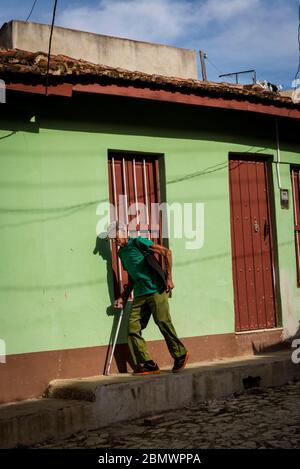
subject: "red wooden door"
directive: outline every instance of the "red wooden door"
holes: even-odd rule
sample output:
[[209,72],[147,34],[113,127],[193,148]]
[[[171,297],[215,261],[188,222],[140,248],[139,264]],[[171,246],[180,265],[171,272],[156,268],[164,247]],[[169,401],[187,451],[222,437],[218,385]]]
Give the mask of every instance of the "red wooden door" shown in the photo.
[[244,331],[276,327],[276,312],[273,273],[273,265],[270,210],[268,190],[266,161],[256,159],[248,160],[230,156],[229,167],[231,226],[232,256],[235,314],[236,331]]
[[296,166],[291,168],[292,187],[293,191],[294,218],[295,245],[296,249],[296,258],[297,280],[297,286],[300,287],[300,167]]

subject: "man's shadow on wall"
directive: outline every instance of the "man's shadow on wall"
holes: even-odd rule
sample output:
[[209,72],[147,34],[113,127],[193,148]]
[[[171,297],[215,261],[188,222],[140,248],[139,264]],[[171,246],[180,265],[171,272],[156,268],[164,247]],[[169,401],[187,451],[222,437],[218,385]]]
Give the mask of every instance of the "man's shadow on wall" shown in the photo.
[[[110,302],[106,310],[106,314],[109,316],[113,316],[113,322],[110,336],[107,349],[103,372],[103,375],[105,373],[108,363],[111,348],[115,337],[120,315],[120,309],[114,308],[115,292],[115,286],[117,283],[115,274],[112,268],[112,255],[109,238],[102,236],[104,237],[97,237],[95,247],[93,251],[94,256],[98,254],[106,263],[107,283]],[[114,357],[118,372],[124,373],[128,372],[127,365],[129,364],[132,369],[134,366],[127,343],[128,316],[130,311],[130,306],[128,303],[125,308],[118,336],[118,341],[115,348]]]

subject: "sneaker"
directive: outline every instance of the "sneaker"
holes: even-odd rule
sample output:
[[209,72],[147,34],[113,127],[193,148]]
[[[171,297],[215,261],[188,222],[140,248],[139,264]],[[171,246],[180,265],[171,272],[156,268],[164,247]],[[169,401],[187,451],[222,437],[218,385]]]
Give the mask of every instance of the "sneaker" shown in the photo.
[[139,375],[156,374],[160,373],[160,370],[158,366],[154,361],[150,360],[142,364],[137,367],[133,373],[133,375]]
[[189,356],[188,351],[186,354],[180,357],[176,358],[175,358],[174,362],[174,366],[173,367],[172,372],[176,373],[179,372],[185,368]]

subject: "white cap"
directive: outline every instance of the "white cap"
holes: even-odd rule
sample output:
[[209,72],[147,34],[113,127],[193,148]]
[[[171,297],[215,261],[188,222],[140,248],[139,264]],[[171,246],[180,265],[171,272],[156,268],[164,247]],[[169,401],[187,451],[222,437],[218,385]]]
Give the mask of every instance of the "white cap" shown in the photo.
[[115,238],[118,231],[121,231],[127,234],[127,225],[120,221],[113,221],[109,226],[107,232],[108,237],[111,238]]

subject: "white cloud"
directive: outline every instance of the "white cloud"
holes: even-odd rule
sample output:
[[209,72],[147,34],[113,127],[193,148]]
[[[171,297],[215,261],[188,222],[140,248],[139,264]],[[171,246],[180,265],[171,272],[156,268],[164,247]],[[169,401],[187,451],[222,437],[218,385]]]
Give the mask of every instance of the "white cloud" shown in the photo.
[[258,7],[260,3],[260,0],[210,0],[203,2],[197,2],[201,3],[199,11],[197,15],[198,20],[201,20],[201,23],[204,24],[210,21],[224,22],[235,18],[242,14],[246,14],[250,11]]
[[135,39],[159,42],[176,41],[185,36],[192,35],[201,28],[206,28],[210,22],[216,22],[220,24],[233,19],[257,7],[262,0],[154,0],[100,0],[98,5],[80,6],[66,9],[57,16],[57,24],[72,28],[104,34],[113,35]]
[[149,41],[171,41],[183,35],[192,20],[192,12],[191,3],[185,2],[178,0],[130,0],[126,1],[120,0],[103,0],[99,2],[98,7],[92,6],[77,7],[72,9],[68,9],[59,14],[57,20],[57,24],[68,27],[78,29],[104,34]]
[[214,59],[224,73],[252,68],[256,69],[258,73],[258,78],[271,80],[273,74],[279,81],[292,79],[293,71],[297,63],[297,15],[292,16],[290,7],[286,4],[274,1],[281,6],[270,12],[266,7],[266,2],[261,1],[259,7],[254,11],[240,17],[238,22],[229,25],[214,35],[208,36],[202,36],[203,46]]

